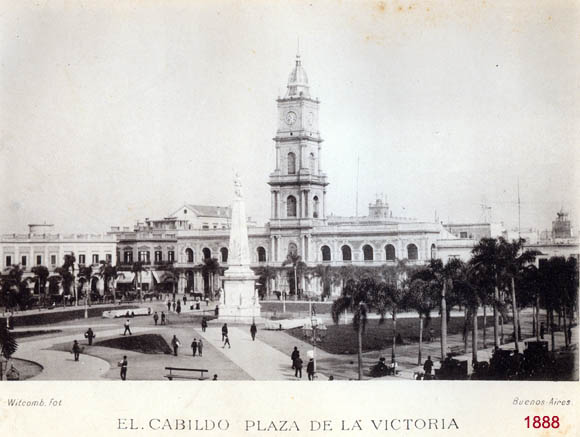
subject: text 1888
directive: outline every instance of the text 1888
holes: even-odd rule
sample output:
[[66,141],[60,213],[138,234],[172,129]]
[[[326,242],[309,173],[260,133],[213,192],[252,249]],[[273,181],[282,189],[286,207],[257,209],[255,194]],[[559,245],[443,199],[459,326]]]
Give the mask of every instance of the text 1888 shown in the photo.
[[553,417],[545,416],[542,417],[538,416],[534,416],[532,417],[528,416],[523,420],[525,420],[528,428],[537,428],[535,429],[544,428],[559,428],[560,426],[559,420],[559,416],[551,416]]

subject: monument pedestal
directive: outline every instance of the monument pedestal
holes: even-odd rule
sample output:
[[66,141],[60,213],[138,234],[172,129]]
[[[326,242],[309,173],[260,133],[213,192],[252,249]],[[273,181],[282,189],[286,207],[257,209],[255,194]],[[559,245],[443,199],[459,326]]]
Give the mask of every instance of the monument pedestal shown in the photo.
[[232,271],[228,270],[222,278],[224,285],[222,300],[219,305],[219,315],[218,317],[220,321],[235,323],[250,324],[261,316],[261,309],[255,288],[255,283],[256,277],[250,269],[241,269],[231,266]]

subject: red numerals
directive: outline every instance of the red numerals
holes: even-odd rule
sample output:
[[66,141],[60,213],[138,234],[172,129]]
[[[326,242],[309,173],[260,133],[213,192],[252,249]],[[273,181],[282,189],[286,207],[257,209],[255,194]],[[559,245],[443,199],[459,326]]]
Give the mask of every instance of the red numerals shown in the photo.
[[538,429],[543,428],[547,429],[548,428],[559,428],[560,426],[559,420],[559,416],[552,416],[551,418],[548,416],[533,416],[531,419],[529,415],[524,419],[527,424],[527,428],[533,428]]

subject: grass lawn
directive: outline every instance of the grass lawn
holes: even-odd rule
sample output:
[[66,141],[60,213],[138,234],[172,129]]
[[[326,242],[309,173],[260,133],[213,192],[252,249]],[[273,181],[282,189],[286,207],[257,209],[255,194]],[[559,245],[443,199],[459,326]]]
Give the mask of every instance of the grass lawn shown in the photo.
[[171,354],[172,350],[163,337],[157,334],[144,334],[142,335],[135,335],[119,337],[105,340],[94,343],[95,346],[106,347],[143,353],[148,354]]
[[[352,324],[342,325],[333,325],[327,325],[327,330],[321,341],[317,341],[317,346],[327,352],[334,354],[357,354],[357,333],[353,328]],[[368,321],[363,337],[363,352],[385,349],[392,346],[393,327],[392,320],[387,319],[380,325],[377,319]],[[409,344],[418,342],[419,336],[419,318],[414,318],[397,319],[397,333],[401,335],[403,344]],[[452,317],[448,324],[448,335],[457,334],[463,331],[464,317]],[[440,337],[440,323],[438,318],[432,320],[423,333],[423,341],[426,341],[429,335],[429,329],[433,328],[434,341],[438,341]],[[286,332],[301,340],[311,343],[310,338],[304,338],[304,332],[302,328],[294,328]],[[493,336],[493,318],[488,316],[487,323],[489,336]],[[508,336],[512,330],[507,320],[504,324],[504,331]],[[478,326],[481,330],[483,324],[483,319],[481,315],[478,319]]]
[[58,333],[62,332],[61,330],[57,329],[49,329],[45,330],[25,331],[22,331],[12,332],[12,336],[15,338],[23,338],[27,337],[43,335],[48,334]]

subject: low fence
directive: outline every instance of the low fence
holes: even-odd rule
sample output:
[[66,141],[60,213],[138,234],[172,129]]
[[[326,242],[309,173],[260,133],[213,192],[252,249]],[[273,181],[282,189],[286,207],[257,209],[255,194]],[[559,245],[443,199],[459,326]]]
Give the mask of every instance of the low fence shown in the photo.
[[[66,321],[84,318],[85,307],[76,307],[72,310],[70,307],[53,309],[44,309],[38,312],[23,314],[15,314],[12,316],[13,326],[15,327],[51,324]],[[100,317],[104,311],[113,310],[128,310],[138,308],[138,305],[96,305],[87,308],[88,317]],[[6,327],[8,315],[4,317],[0,317],[0,323]]]

